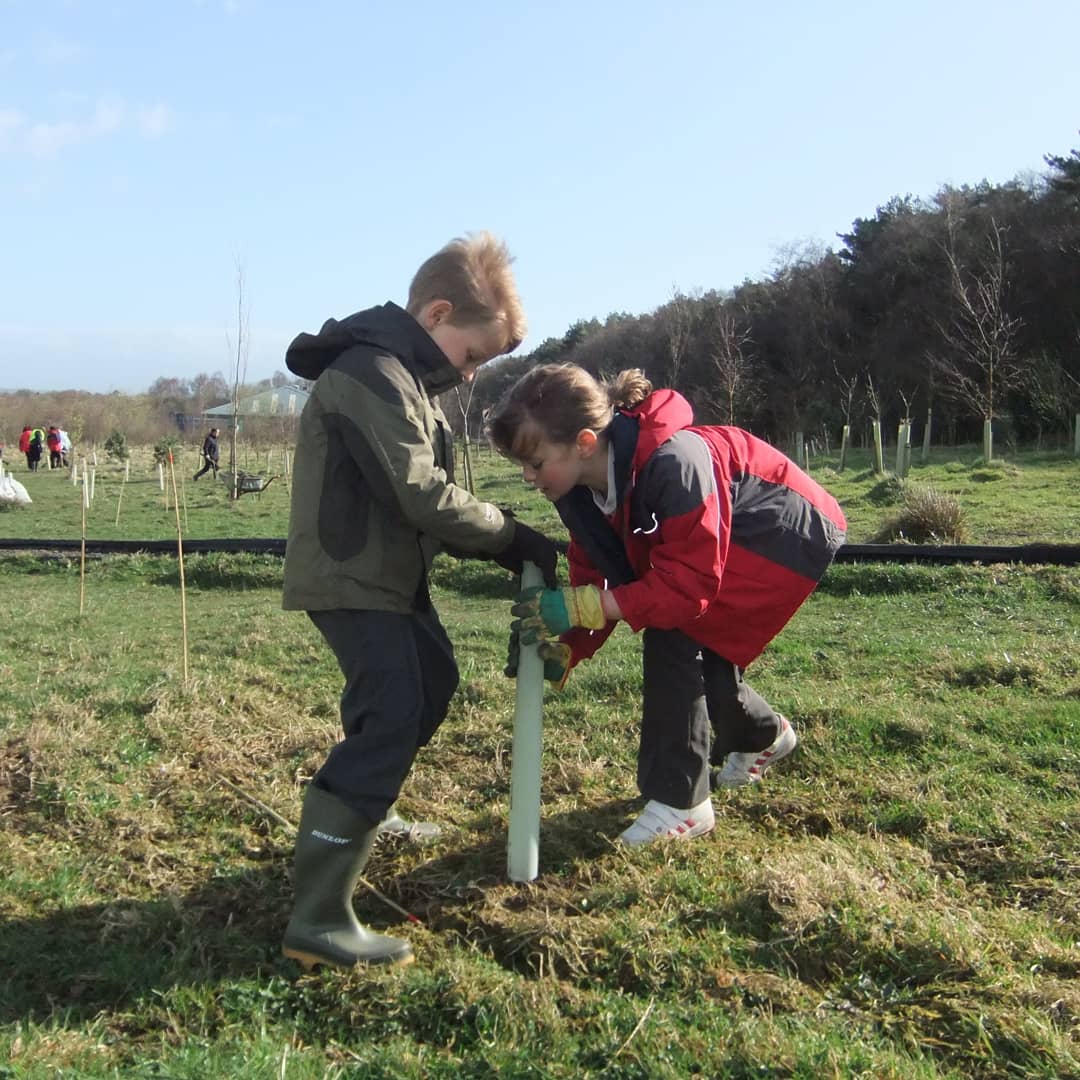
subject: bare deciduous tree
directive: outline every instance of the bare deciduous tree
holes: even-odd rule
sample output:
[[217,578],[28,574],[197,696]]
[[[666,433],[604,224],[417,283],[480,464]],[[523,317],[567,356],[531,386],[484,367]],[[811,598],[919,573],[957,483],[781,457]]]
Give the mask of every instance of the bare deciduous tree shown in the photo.
[[239,493],[237,446],[240,389],[246,379],[249,350],[249,334],[250,310],[245,301],[245,276],[243,263],[238,259],[236,265],[237,303],[237,335],[234,349],[227,333],[226,338],[233,369],[233,383],[231,401],[232,407],[230,441],[230,471],[232,479],[232,498],[237,500]]
[[685,361],[693,329],[693,309],[691,297],[679,290],[677,286],[673,286],[671,300],[662,307],[660,311],[669,366],[668,380],[671,387],[678,388],[683,365]]
[[988,425],[987,436],[1000,404],[1009,390],[1021,385],[1023,372],[1017,360],[1015,342],[1023,321],[1010,315],[1006,307],[1008,279],[1005,252],[1005,230],[992,217],[986,236],[986,251],[980,267],[966,267],[957,251],[956,238],[957,224],[950,203],[946,203],[946,241],[943,246],[949,276],[952,313],[948,321],[937,323],[944,347],[943,353],[933,356],[934,367],[941,375],[946,393],[973,410]]
[[745,407],[754,392],[752,373],[753,361],[747,350],[752,341],[748,325],[728,308],[721,308],[717,317],[713,348],[708,355],[711,373],[715,373],[715,384],[704,388],[703,393],[710,406],[718,412],[724,423],[735,425],[737,418],[736,400]]
[[473,479],[472,462],[470,446],[469,415],[476,384],[475,378],[467,384],[467,391],[463,398],[461,385],[455,388],[455,396],[462,418],[463,440],[463,471],[464,485],[471,494],[475,495],[475,488]]

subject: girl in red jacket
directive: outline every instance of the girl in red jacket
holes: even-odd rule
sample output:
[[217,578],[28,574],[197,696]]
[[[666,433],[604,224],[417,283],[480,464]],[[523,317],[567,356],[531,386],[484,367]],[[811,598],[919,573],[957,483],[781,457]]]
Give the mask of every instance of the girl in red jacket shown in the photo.
[[637,780],[647,806],[619,840],[628,844],[701,835],[715,827],[710,788],[732,788],[758,781],[766,768],[790,754],[798,742],[794,729],[743,679],[743,669],[761,653],[815,588],[845,537],[846,521],[836,501],[781,452],[739,428],[721,426],[693,427],[690,403],[673,390],[654,390],[640,370],[628,370],[604,385],[575,365],[545,365],[532,369],[507,392],[490,421],[491,437],[499,451],[522,466],[524,479],[554,503],[570,533],[570,588],[526,590],[514,607],[516,636],[524,643],[540,641],[546,676],[561,685],[572,667],[595,653],[621,619],[643,634],[643,714]]

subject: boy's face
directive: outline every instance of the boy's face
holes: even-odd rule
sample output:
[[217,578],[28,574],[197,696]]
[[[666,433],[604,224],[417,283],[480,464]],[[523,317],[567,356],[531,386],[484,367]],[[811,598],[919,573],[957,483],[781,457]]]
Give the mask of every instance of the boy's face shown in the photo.
[[423,308],[418,319],[446,356],[453,367],[459,371],[466,382],[470,382],[481,365],[503,352],[505,345],[503,329],[499,323],[463,325],[456,325],[449,321],[453,308],[447,301],[434,301]]
[[502,352],[501,327],[490,325],[456,326],[446,321],[428,331],[454,367],[460,372],[465,382],[471,382],[479,367]]

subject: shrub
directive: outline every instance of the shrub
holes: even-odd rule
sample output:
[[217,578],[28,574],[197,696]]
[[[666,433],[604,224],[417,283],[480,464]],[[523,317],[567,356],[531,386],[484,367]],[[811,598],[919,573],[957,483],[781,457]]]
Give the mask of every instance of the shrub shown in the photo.
[[177,436],[170,435],[164,437],[155,444],[153,450],[154,462],[158,464],[168,464],[170,455],[178,451],[182,445],[181,441]]
[[118,429],[114,429],[104,443],[104,449],[108,459],[123,462],[130,458],[130,451],[128,447],[125,434]]
[[891,505],[901,502],[904,494],[905,484],[903,480],[898,477],[890,475],[884,478],[868,491],[864,497],[866,501],[874,505]]
[[906,483],[903,489],[903,502],[900,510],[886,520],[873,542],[882,543],[899,540],[915,543],[960,543],[964,540],[966,528],[959,500],[953,495],[941,492],[929,485]]

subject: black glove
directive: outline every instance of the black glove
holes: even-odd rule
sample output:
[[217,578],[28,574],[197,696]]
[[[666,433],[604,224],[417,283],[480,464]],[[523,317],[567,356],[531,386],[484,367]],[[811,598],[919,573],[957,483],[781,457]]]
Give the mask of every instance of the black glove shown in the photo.
[[520,575],[524,561],[531,562],[538,566],[548,587],[553,589],[557,587],[557,576],[556,571],[559,549],[556,543],[547,537],[519,521],[515,520],[513,534],[509,545],[501,552],[492,556],[493,560],[502,567]]

